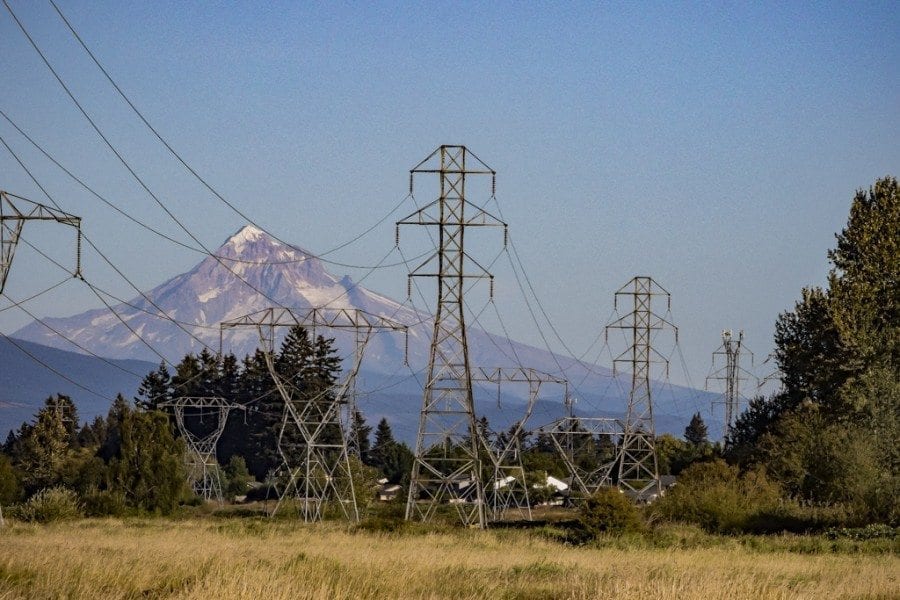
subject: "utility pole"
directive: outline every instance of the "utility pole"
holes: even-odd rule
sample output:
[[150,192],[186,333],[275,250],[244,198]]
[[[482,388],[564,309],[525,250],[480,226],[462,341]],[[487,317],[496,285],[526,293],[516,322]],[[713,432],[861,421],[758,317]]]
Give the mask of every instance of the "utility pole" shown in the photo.
[[[81,277],[81,218],[64,212],[29,200],[6,191],[0,190],[0,295],[4,292],[6,283],[12,264],[17,245],[26,221],[54,221],[58,223],[75,227],[77,231],[75,277]],[[4,525],[2,507],[0,507],[0,526]]]
[[[437,226],[438,238],[436,252],[410,273],[409,277],[432,277],[437,279],[437,306],[434,319],[434,326],[406,510],[406,519],[429,520],[445,501],[454,506],[463,525],[486,526],[485,496],[481,477],[480,440],[475,418],[464,309],[464,281],[471,278],[488,278],[492,283],[493,277],[466,253],[464,245],[465,231],[473,227],[506,227],[505,223],[466,199],[466,180],[473,175],[490,175],[494,191],[496,173],[464,146],[442,145],[410,171],[410,194],[416,174],[436,174],[439,178],[439,197],[428,205],[397,222],[397,244],[400,225]],[[478,268],[476,274],[467,270],[468,263]]]
[[677,328],[664,318],[653,312],[654,298],[662,296],[666,298],[667,312],[671,304],[670,294],[650,277],[638,276],[617,291],[614,298],[614,306],[617,311],[620,297],[631,299],[627,302],[633,310],[606,327],[607,337],[610,329],[623,329],[631,332],[631,345],[614,360],[614,377],[618,364],[630,365],[632,377],[631,387],[620,452],[618,487],[642,501],[662,491],[659,483],[658,462],[655,446],[655,431],[650,378],[651,364],[662,362],[668,369],[668,362],[652,345],[652,332],[666,328],[674,330],[677,344]]
[[[188,482],[195,493],[206,501],[215,500],[221,505],[223,500],[220,472],[217,456],[217,444],[224,430],[229,412],[233,409],[245,409],[243,405],[227,401],[221,397],[183,396],[160,404],[159,408],[173,408],[177,426],[182,437],[187,443],[188,451],[185,456]],[[213,429],[205,434],[199,434],[192,431],[185,422],[185,416],[202,418],[207,411],[215,420]],[[185,415],[188,409],[195,409],[192,414]]]
[[54,221],[58,223],[75,227],[77,231],[76,267],[74,277],[81,277],[81,218],[64,212],[26,199],[22,197],[0,190],[0,294],[3,293],[20,236],[26,221]]
[[[236,319],[220,323],[220,348],[222,344],[222,334],[226,329],[249,326],[256,328],[260,338],[267,367],[284,405],[278,440],[278,449],[288,473],[286,484],[273,511],[273,516],[290,496],[299,497],[304,522],[322,521],[327,504],[333,505],[348,520],[358,522],[359,515],[352,478],[343,412],[350,403],[350,395],[362,361],[364,349],[374,331],[408,331],[406,325],[356,309],[313,308],[309,309],[268,308]],[[354,362],[340,383],[310,398],[295,393],[299,391],[277,371],[274,359],[276,328],[296,326],[310,328],[314,342],[317,328],[354,330],[358,336]],[[299,462],[290,446],[298,433],[303,445]]]
[[754,377],[751,373],[741,367],[741,353],[749,354],[753,361],[753,353],[743,345],[743,331],[739,331],[737,338],[734,338],[731,330],[722,330],[722,345],[713,353],[712,364],[713,369],[718,362],[717,357],[724,360],[724,364],[707,377],[705,386],[708,390],[709,381],[725,381],[722,403],[725,408],[723,434],[723,439],[732,428],[739,413],[742,398],[740,390],[741,382]]

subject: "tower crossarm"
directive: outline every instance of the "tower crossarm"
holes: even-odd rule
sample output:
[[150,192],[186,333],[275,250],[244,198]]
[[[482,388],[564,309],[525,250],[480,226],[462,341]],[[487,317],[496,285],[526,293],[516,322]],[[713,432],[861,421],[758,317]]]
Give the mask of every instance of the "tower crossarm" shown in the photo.
[[26,221],[54,221],[61,224],[74,227],[77,232],[76,260],[75,277],[81,277],[81,218],[58,209],[49,207],[5,191],[0,190],[0,293],[3,293],[19,239]]

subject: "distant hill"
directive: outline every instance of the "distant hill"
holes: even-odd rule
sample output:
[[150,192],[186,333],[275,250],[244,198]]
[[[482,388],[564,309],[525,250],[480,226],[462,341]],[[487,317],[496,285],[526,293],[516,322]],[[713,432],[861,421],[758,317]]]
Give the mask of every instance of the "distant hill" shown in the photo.
[[[112,398],[119,392],[129,399],[136,394],[141,378],[156,366],[152,363],[139,360],[109,360],[110,364],[92,356],[65,351],[17,339],[12,342],[5,338],[0,338],[0,426],[1,442],[10,429],[18,428],[24,420],[29,422],[48,396],[59,393],[72,397],[78,407],[81,420],[92,419],[95,415],[107,413]],[[75,385],[47,368],[51,368],[102,396],[102,398]]]

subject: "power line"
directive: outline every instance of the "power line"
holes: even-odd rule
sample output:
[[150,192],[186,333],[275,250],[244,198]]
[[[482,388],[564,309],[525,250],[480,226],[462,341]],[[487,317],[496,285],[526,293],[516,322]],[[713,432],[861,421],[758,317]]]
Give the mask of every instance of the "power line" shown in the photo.
[[114,399],[108,397],[76,381],[58,370],[44,361],[15,341],[15,339],[0,332],[0,337],[6,340],[35,362],[75,386],[99,398],[109,401],[114,401]]
[[2,295],[8,299],[13,305],[21,310],[37,322],[55,334],[78,348],[84,352],[125,373],[138,377],[143,376],[119,365],[103,357],[96,354],[74,340],[68,337],[35,315],[25,307],[23,302],[18,302],[11,297],[5,291]]
[[[188,172],[192,175],[210,192],[241,218],[263,231],[281,243],[291,247],[291,245],[265,229],[255,222],[247,215],[230,202],[193,168],[188,163],[170,144],[148,120],[111,76],[109,72],[101,63],[59,8],[54,0],[49,1],[66,26],[80,45],[116,91],[143,123]],[[351,266],[349,265],[323,259],[323,257],[331,254],[353,244],[373,231],[390,217],[404,202],[405,198],[388,213],[371,226],[349,240],[340,244],[325,252],[318,254],[317,258],[339,266]]]

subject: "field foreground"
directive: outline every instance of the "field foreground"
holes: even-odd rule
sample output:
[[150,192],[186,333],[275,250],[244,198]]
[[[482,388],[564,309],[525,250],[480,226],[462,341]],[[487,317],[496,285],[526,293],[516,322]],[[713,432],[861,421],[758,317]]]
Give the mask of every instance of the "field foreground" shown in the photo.
[[87,520],[43,526],[16,524],[0,529],[0,599],[34,598],[472,598],[900,598],[900,558],[895,554],[806,554],[774,550],[760,551],[739,543],[722,543],[709,548],[570,547],[529,532],[506,530],[387,534],[356,531],[334,524],[307,526],[291,522],[232,519]]

